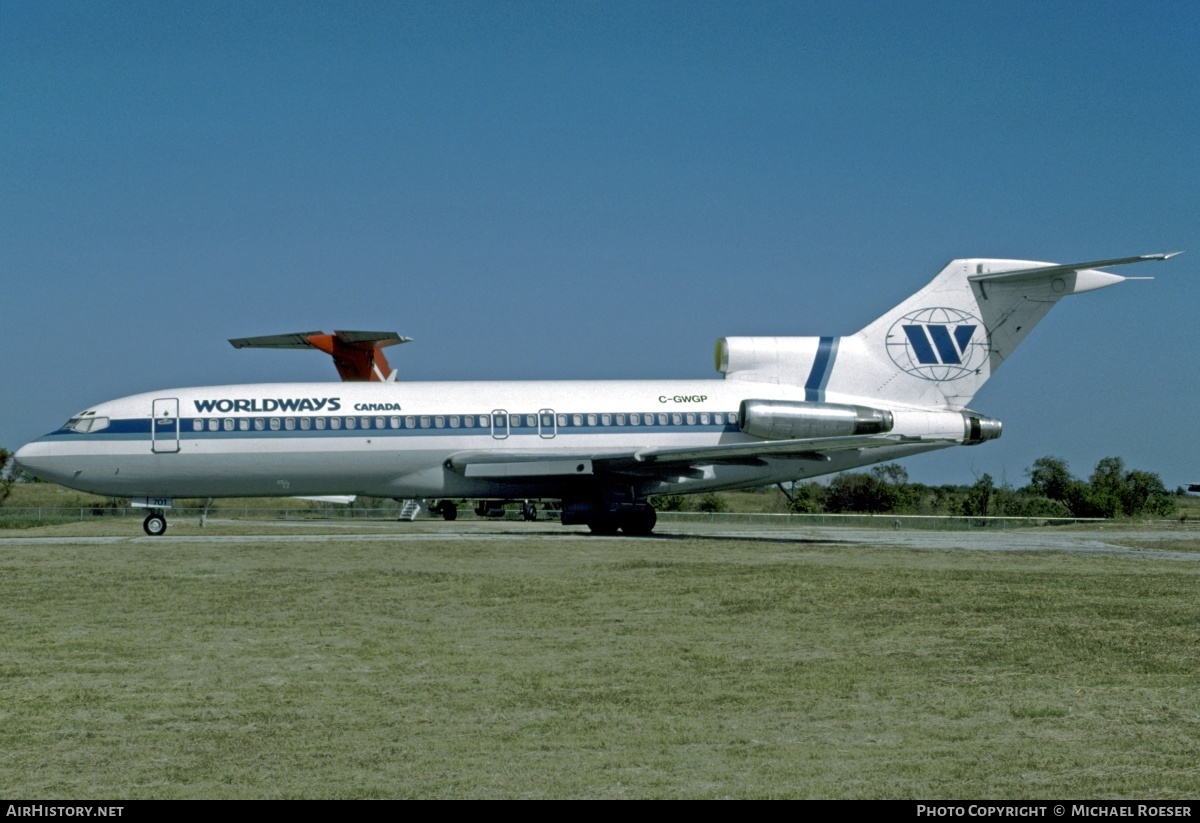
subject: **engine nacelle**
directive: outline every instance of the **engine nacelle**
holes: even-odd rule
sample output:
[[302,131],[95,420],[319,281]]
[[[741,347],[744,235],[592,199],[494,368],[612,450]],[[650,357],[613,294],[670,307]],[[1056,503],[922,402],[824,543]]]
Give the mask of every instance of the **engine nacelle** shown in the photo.
[[990,440],[1000,438],[1002,431],[1002,424],[1000,420],[982,415],[970,410],[965,410],[961,413],[964,421],[964,445],[975,445]]
[[894,417],[891,411],[854,405],[810,402],[767,400],[746,400],[741,402],[739,418],[741,431],[753,436],[773,440],[800,439],[878,434],[891,431],[894,425]]

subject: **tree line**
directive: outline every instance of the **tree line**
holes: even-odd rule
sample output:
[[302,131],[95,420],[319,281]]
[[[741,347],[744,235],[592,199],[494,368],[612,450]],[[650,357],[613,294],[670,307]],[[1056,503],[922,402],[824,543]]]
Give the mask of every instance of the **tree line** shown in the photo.
[[1048,456],[1037,459],[1025,472],[1028,482],[1019,488],[1005,482],[998,484],[990,474],[984,473],[970,486],[953,485],[933,486],[909,482],[906,469],[894,463],[877,466],[866,473],[841,473],[826,484],[814,482],[796,484],[792,491],[792,511],[820,513],[880,513],[985,516],[1110,518],[1121,517],[1169,517],[1175,513],[1180,489],[1170,493],[1156,473],[1126,468],[1121,457],[1107,457],[1100,460],[1087,480],[1073,477],[1065,460]]

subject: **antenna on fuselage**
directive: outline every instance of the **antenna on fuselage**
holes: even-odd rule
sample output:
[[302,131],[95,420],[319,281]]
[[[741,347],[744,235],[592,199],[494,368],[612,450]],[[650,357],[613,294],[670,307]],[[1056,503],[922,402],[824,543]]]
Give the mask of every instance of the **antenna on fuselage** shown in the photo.
[[331,356],[342,380],[346,382],[393,382],[397,380],[398,372],[390,367],[382,349],[389,346],[412,342],[412,338],[402,336],[395,332],[336,331],[331,334],[320,331],[230,339],[230,343],[236,348],[302,349],[315,348]]

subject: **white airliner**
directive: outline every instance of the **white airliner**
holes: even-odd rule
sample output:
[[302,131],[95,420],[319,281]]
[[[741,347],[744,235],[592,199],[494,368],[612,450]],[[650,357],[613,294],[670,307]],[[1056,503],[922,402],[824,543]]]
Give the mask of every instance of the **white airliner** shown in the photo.
[[[163,534],[173,498],[364,495],[393,497],[560,500],[563,524],[585,524],[598,533],[648,534],[657,520],[647,497],[759,486],[822,475],[956,445],[974,445],[1001,436],[1001,422],[967,408],[975,393],[1061,297],[1108,287],[1127,278],[1096,269],[1175,256],[1157,254],[1064,265],[1009,259],[953,260],[924,288],[855,334],[843,337],[726,337],[717,342],[718,380],[399,383],[374,367],[376,382],[230,385],[155,391],[90,406],[55,431],[21,448],[14,457],[24,469],[42,478],[92,493],[127,497],[150,511],[143,524],[148,535]],[[338,333],[361,350],[405,341],[394,334]],[[291,345],[283,336],[232,341],[239,345]],[[333,352],[334,342],[314,334],[307,344]]]

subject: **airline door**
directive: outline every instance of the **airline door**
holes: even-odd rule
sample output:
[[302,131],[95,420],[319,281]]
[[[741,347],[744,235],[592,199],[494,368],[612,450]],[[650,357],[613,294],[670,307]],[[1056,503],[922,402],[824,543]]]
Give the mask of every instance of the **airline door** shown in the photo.
[[539,410],[538,415],[538,430],[539,436],[543,439],[553,439],[556,435],[557,425],[557,421],[555,413],[553,409],[544,408]]
[[152,404],[151,435],[152,453],[176,453],[180,451],[180,436],[179,403],[178,398],[156,398]]
[[506,409],[494,409],[491,414],[491,434],[494,439],[500,440],[505,439],[509,436],[510,430],[509,417]]

